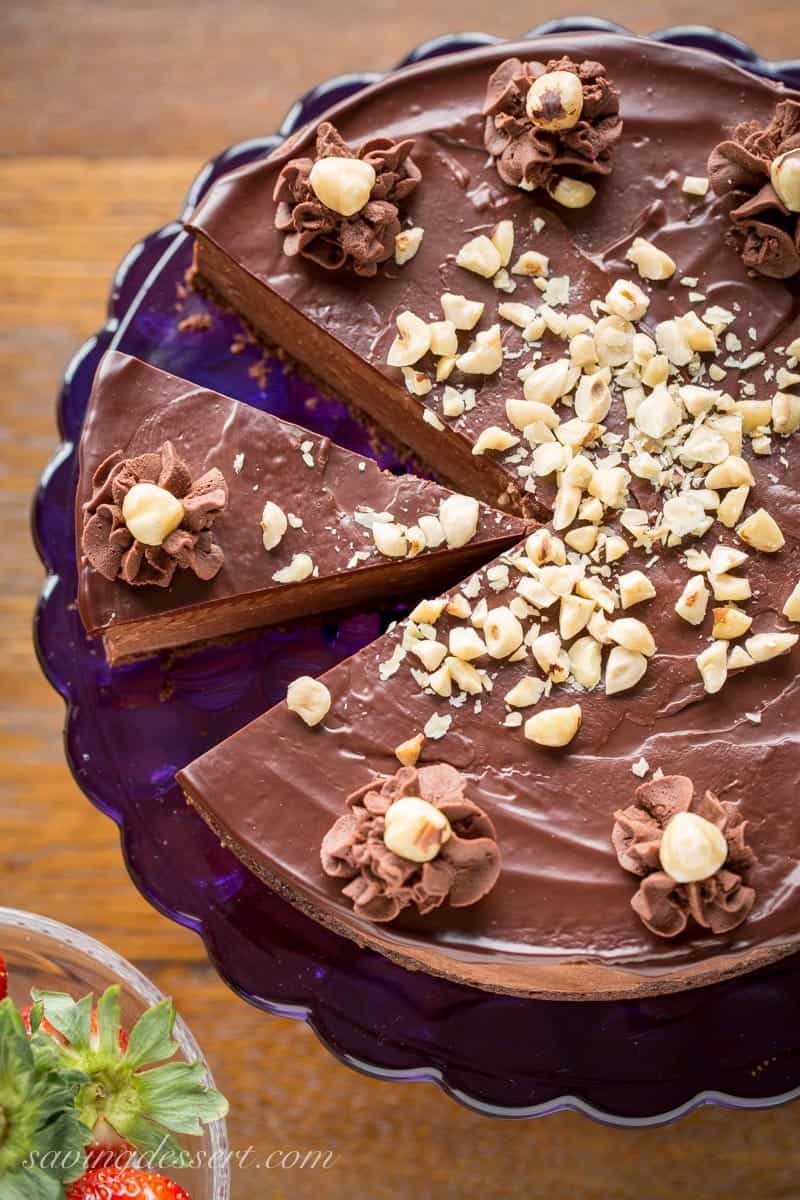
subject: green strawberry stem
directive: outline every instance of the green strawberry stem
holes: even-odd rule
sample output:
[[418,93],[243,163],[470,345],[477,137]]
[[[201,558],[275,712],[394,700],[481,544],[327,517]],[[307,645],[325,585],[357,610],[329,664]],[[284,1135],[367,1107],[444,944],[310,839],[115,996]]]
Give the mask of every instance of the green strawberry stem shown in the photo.
[[93,997],[89,996],[78,1002],[66,994],[34,992],[47,1021],[65,1039],[65,1046],[51,1039],[62,1065],[81,1072],[86,1080],[77,1091],[76,1104],[81,1120],[92,1131],[103,1121],[142,1155],[159,1155],[173,1166],[182,1166],[189,1157],[173,1134],[201,1135],[203,1124],[225,1116],[229,1107],[221,1093],[208,1088],[202,1064],[171,1061],[180,1048],[172,1036],[176,1015],[173,1002],[166,998],[145,1012],[132,1029],[126,1046],[121,1046],[120,988],[116,985],[109,988],[98,1002],[96,1028],[92,1028]]
[[0,1002],[0,1193],[4,1200],[62,1200],[65,1186],[82,1176],[86,1165],[85,1147],[92,1136],[75,1111],[75,1095],[87,1080],[80,1072],[59,1062],[51,1039],[38,1032],[42,1014],[39,1005],[31,1013],[32,1037],[28,1038],[24,1023],[16,1006],[9,997]]

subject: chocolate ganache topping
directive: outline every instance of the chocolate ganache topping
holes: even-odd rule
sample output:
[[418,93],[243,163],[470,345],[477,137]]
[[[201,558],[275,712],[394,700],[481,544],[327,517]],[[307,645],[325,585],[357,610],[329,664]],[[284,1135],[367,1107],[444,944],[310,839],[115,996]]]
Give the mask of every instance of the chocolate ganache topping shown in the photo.
[[[119,449],[101,463],[92,479],[92,493],[84,508],[82,550],[88,561],[101,575],[112,581],[119,578],[132,585],[169,586],[177,568],[189,570],[205,581],[213,579],[222,567],[224,556],[221,547],[212,540],[211,526],[229,502],[227,484],[221,472],[215,467],[194,481],[187,465],[177,454],[172,443],[166,440],[158,450],[127,459]],[[183,511],[178,525],[157,545],[146,544],[136,539],[128,527],[122,511],[126,496],[136,484],[154,484],[179,500]]]
[[[276,228],[284,234],[283,252],[290,257],[300,254],[328,270],[338,270],[349,264],[358,276],[374,276],[379,265],[394,254],[396,236],[402,231],[398,208],[413,192],[421,180],[421,172],[411,157],[414,139],[395,141],[387,136],[368,139],[355,154],[330,122],[322,122],[317,132],[315,159],[300,157],[290,160],[281,171],[274,188]],[[374,170],[375,180],[365,204],[354,215],[346,216],[323,203],[312,186],[311,176],[315,163],[326,158],[359,159]]]
[[[402,767],[392,777],[377,777],[347,798],[349,813],[339,818],[322,840],[321,859],[325,874],[350,880],[342,893],[353,901],[356,913],[376,922],[390,921],[411,904],[424,916],[447,901],[456,908],[476,903],[492,889],[500,872],[500,855],[493,824],[483,811],[464,796],[465,780],[460,773],[449,765],[439,764],[420,768]],[[415,797],[433,806],[448,820],[449,832],[431,861],[413,861],[391,851],[384,841],[387,813],[391,805],[404,798]]]
[[[650,931],[661,937],[675,937],[684,931],[690,918],[715,934],[727,933],[743,922],[753,907],[755,891],[744,883],[743,876],[756,860],[751,848],[745,842],[746,822],[740,815],[736,803],[719,800],[710,790],[701,796],[696,794],[691,780],[684,776],[670,776],[641,785],[636,791],[637,803],[615,813],[612,841],[620,866],[643,879],[630,905]],[[679,882],[664,870],[662,859],[665,829],[677,814],[692,813],[708,822],[721,833],[727,848],[727,854],[721,866],[708,877],[697,881]]]
[[[782,156],[800,156],[800,103],[788,99],[778,103],[772,120],[765,126],[756,120],[740,123],[735,128],[731,138],[719,144],[711,153],[708,164],[709,180],[717,195],[729,198],[731,205],[729,238],[747,267],[763,275],[780,279],[788,278],[800,272],[800,204],[794,196],[780,193],[780,161]],[[800,167],[795,167],[795,181]]]
[[[505,183],[531,190],[540,187],[552,191],[560,178],[584,178],[607,175],[611,172],[616,144],[622,133],[623,123],[619,113],[620,93],[606,75],[605,67],[597,62],[587,61],[577,64],[566,56],[546,64],[511,58],[500,64],[489,79],[483,111],[485,116],[484,139],[487,150],[496,160],[497,171]],[[567,108],[563,89],[548,90],[545,83],[537,85],[541,92],[539,115],[533,119],[529,114],[528,94],[536,81],[554,73],[566,73],[577,77],[582,89],[582,102]]]

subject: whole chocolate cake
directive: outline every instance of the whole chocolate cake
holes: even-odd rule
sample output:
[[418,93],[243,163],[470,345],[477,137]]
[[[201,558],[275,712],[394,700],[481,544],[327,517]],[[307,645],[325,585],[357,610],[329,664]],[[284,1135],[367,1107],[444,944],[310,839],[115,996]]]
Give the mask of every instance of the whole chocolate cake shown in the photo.
[[800,98],[701,52],[606,34],[551,37],[439,58],[401,71],[332,109],[273,155],[217,181],[192,217],[198,282],[461,491],[541,524],[450,591],[415,605],[407,620],[319,681],[299,680],[279,706],[180,772],[183,790],[216,832],[268,885],[329,926],[408,965],[502,992],[583,999],[685,989],[754,967],[797,948],[800,936],[797,793],[800,771]]

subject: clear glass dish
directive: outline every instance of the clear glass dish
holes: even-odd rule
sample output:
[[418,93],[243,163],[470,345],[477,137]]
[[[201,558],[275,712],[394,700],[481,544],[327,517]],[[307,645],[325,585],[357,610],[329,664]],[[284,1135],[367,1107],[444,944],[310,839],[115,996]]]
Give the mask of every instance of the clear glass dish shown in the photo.
[[[202,650],[169,663],[155,660],[109,670],[98,642],[87,640],[74,607],[76,576],[73,518],[77,443],[96,364],[109,345],[318,431],[359,452],[373,453],[367,435],[341,404],[318,397],[312,387],[274,361],[264,380],[261,349],[251,343],[230,354],[241,325],[197,296],[181,299],[184,274],[191,261],[191,243],[177,221],[137,244],[122,264],[113,283],[107,325],[77,353],[66,373],[58,410],[63,445],[43,476],[34,507],[34,535],[48,575],[36,619],[35,637],[43,670],[67,703],[66,753],[75,778],[93,804],[118,822],[131,878],[156,908],[199,933],[220,975],[244,998],[270,1012],[306,1020],[341,1060],[378,1078],[435,1081],[457,1099],[481,1112],[518,1118],[570,1108],[619,1125],[658,1124],[706,1102],[744,1107],[777,1104],[800,1094],[800,957],[718,986],[650,1001],[573,1004],[492,995],[404,969],[322,928],[265,888],[217,841],[199,817],[186,806],[174,782],[174,771],[281,699],[291,678],[324,671],[376,636],[395,612],[370,612],[344,620],[266,632],[241,644]],[[237,145],[204,167],[189,192],[185,214],[218,175],[261,156],[325,108],[374,81],[375,75],[349,75],[322,84],[294,103],[277,135]],[[663,30],[652,37],[717,53],[759,74],[800,86],[800,63],[766,63],[738,40],[706,28]],[[401,64],[501,40],[482,33],[439,38],[415,49]],[[580,19],[550,22],[529,35],[597,29],[626,32],[604,21]],[[184,316],[208,311],[212,327],[189,335],[178,328]],[[381,465],[403,469],[389,453]]]
[[[145,1010],[162,999],[162,993],[135,967],[105,946],[75,929],[35,914],[0,907],[0,952],[5,960],[9,977],[9,993],[20,1007],[30,1003],[31,988],[66,992],[78,998],[92,992],[97,998],[111,984],[120,983],[123,1026],[130,1029]],[[182,1171],[171,1171],[170,1176],[184,1187],[193,1200],[230,1200],[230,1170],[226,1124],[221,1119],[205,1127],[203,1136],[186,1141],[186,1146],[197,1158],[197,1165]],[[213,1078],[197,1043],[179,1015],[173,1029],[181,1058],[189,1062],[200,1061],[206,1069],[209,1083],[213,1087]]]

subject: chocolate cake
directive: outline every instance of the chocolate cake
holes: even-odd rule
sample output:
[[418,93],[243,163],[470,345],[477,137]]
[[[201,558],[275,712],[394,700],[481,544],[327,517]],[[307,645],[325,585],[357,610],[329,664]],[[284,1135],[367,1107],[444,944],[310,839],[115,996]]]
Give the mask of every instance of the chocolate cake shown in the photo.
[[[82,552],[77,603],[87,631],[101,635],[111,665],[161,650],[225,637],[268,624],[384,601],[428,587],[431,580],[456,579],[472,562],[483,561],[524,534],[525,523],[411,475],[396,477],[381,471],[374,462],[282,420],[113,351],[104,357],[96,378],[80,444],[80,476],[76,506],[77,540]],[[132,511],[138,496],[166,507],[166,524],[152,536],[146,529],[148,513]]]
[[465,491],[544,524],[444,595],[415,606],[408,620],[208,753],[178,775],[189,801],[256,874],[319,921],[407,965],[501,992],[578,999],[639,995],[697,987],[797,949],[800,925],[794,793],[799,782],[800,513],[797,433],[800,428],[800,98],[701,52],[606,34],[550,37],[440,58],[401,71],[337,106],[272,155],[215,183],[191,219],[199,278],[251,325]]

